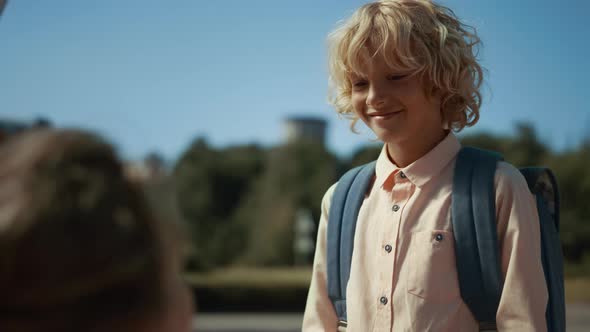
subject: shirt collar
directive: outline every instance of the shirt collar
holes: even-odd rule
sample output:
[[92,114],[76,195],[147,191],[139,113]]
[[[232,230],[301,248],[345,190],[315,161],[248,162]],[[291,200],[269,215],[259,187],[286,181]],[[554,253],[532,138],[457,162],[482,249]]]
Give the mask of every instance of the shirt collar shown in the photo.
[[426,154],[406,167],[400,168],[389,159],[385,144],[376,162],[376,183],[385,189],[390,190],[392,186],[396,181],[396,174],[403,172],[410,182],[419,187],[421,187],[440,173],[445,166],[454,159],[461,148],[461,144],[453,133],[449,131],[449,134],[436,146]]

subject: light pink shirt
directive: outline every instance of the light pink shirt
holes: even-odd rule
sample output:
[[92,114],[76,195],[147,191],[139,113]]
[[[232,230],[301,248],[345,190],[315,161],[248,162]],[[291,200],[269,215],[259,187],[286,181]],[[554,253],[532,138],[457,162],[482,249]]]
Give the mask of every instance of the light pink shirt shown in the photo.
[[[455,262],[453,232],[450,214],[453,171],[460,144],[452,132],[429,153],[405,168],[400,169],[390,161],[384,147],[377,161],[375,179],[361,207],[357,223],[350,278],[347,288],[348,332],[391,331],[479,331],[478,324],[461,298]],[[534,198],[520,172],[508,163],[500,162],[495,175],[497,225],[502,271],[505,279],[500,304],[496,317],[498,331],[546,331],[545,312],[548,296],[541,262],[539,221]],[[303,323],[303,332],[337,331],[337,316],[327,294],[326,279],[326,238],[328,213],[335,184],[324,195],[311,283]]]

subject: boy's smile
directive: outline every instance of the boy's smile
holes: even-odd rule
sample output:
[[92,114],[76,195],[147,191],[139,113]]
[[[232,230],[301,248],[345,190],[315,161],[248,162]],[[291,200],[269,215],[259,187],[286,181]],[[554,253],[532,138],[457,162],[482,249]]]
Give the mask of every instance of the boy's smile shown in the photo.
[[387,131],[387,128],[393,128],[397,123],[401,123],[401,117],[405,111],[403,110],[391,111],[376,111],[366,114],[367,120],[369,121],[362,120],[377,134],[374,128],[380,128]]
[[386,121],[399,115],[400,115],[405,111],[402,109],[395,111],[377,111],[369,113],[366,113],[368,117],[373,119],[373,121],[377,122],[377,123]]
[[376,135],[383,142],[400,146],[413,146],[418,141],[423,141],[437,140],[443,137],[442,115],[440,109],[441,101],[439,95],[428,96],[426,92],[420,75],[392,70],[381,56],[372,59],[362,74],[350,76],[350,83],[352,87],[351,100],[354,110],[359,117]]

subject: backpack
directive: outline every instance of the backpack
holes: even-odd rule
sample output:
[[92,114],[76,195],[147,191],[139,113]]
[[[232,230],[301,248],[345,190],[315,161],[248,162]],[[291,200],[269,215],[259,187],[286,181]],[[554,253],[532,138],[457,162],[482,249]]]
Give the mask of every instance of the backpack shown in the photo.
[[[497,165],[503,158],[497,153],[464,146],[458,154],[454,171],[451,215],[454,235],[457,270],[461,296],[480,325],[480,330],[495,329],[495,319],[503,286],[496,229],[494,177]],[[341,177],[334,191],[328,218],[327,253],[327,281],[328,293],[339,319],[339,326],[347,326],[346,301],[346,288],[349,279],[357,217],[368,187],[372,180],[375,172],[375,161],[350,170]],[[548,290],[548,302],[546,312],[547,330],[553,332],[565,332],[565,310],[563,264],[563,257],[559,240],[559,199],[556,180],[550,169],[530,167],[520,169],[531,191],[535,195],[540,224],[542,263]]]

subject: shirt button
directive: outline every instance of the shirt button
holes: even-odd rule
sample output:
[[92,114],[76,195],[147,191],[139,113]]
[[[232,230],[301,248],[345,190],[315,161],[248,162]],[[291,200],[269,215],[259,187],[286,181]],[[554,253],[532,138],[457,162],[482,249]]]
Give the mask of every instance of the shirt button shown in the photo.
[[443,239],[444,238],[442,234],[439,233],[438,235],[437,233],[435,237],[436,241],[441,242]]
[[387,297],[383,296],[380,299],[380,303],[384,305],[385,305],[389,302],[388,301]]
[[404,172],[400,172],[400,177],[405,179],[406,177],[406,176]]
[[393,205],[392,209],[395,213],[396,212],[400,209],[399,205]]
[[388,246],[387,244],[384,248],[387,253],[390,253],[392,250],[392,246],[388,244]]

